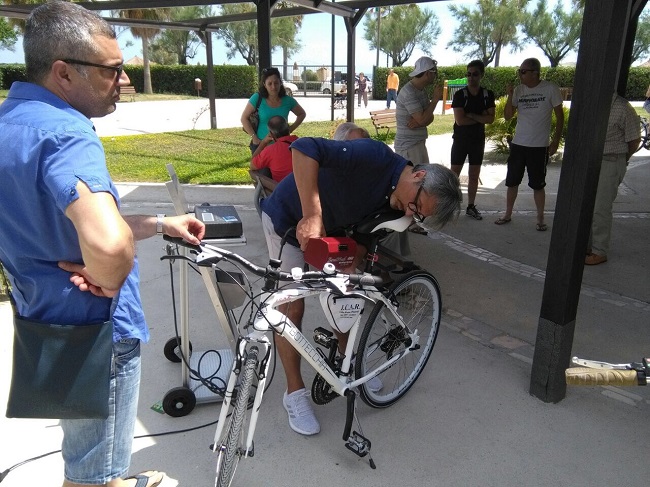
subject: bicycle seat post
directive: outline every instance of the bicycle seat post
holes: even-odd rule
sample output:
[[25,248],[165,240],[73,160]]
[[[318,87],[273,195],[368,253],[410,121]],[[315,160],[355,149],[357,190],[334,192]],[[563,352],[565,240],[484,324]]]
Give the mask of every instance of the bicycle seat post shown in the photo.
[[383,232],[376,232],[370,235],[370,240],[365,261],[364,270],[365,273],[371,274],[375,263],[378,259],[378,253],[379,241],[382,235],[380,234]]

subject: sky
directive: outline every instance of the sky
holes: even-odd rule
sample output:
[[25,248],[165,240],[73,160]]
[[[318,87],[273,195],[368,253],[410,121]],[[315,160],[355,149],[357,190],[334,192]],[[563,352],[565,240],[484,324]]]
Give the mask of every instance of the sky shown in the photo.
[[[302,66],[331,66],[331,15],[319,13],[304,16],[299,36],[302,48],[289,62],[296,62]],[[441,28],[441,34],[429,52],[422,52],[416,48],[405,65],[412,66],[420,56],[427,55],[437,60],[439,65],[444,66],[463,64],[469,61],[465,54],[446,47],[452,37],[457,21],[449,12],[449,2],[438,1],[418,4],[421,8],[425,8],[435,13]],[[370,50],[368,43],[363,38],[364,29],[362,20],[357,27],[356,36],[356,72],[371,73],[377,58],[377,50]],[[541,50],[533,45],[527,45],[521,52],[511,53],[507,48],[501,52],[501,66],[518,66],[523,59],[536,56],[544,67],[550,63]],[[335,65],[346,65],[346,32],[342,18],[337,18],[335,25]],[[133,40],[127,30],[119,35],[118,39],[125,60],[142,55],[141,40]],[[223,42],[213,33],[213,59],[215,64],[246,64],[240,55],[228,61]],[[0,63],[23,63],[22,45],[20,41],[16,44],[14,52],[0,49]],[[203,46],[194,60],[190,60],[191,64],[206,64],[205,48]],[[272,53],[272,61],[274,65],[282,65],[282,55],[280,51]],[[386,54],[379,53],[379,66],[387,67]],[[455,5],[474,6],[476,1],[454,1]],[[562,63],[575,62],[577,54],[572,52]],[[569,9],[570,0],[561,0],[565,6],[565,10]],[[556,0],[551,0],[549,4],[554,5]],[[532,0],[531,5],[537,4]]]

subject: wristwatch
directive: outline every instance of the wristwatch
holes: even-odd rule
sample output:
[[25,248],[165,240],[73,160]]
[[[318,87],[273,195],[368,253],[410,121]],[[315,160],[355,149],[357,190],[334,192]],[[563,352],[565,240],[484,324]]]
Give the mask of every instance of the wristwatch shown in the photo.
[[156,233],[160,236],[163,232],[163,221],[166,215],[164,214],[157,214],[156,217]]

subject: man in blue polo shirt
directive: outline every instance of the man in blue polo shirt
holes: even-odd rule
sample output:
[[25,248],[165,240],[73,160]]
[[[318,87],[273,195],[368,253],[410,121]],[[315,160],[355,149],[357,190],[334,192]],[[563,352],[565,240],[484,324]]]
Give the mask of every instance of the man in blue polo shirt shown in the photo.
[[27,22],[23,41],[28,82],[15,82],[0,109],[0,211],[0,260],[8,274],[17,314],[27,319],[67,325],[113,322],[113,359],[108,419],[66,419],[60,421],[63,432],[62,454],[65,463],[64,486],[109,484],[113,487],[156,486],[165,475],[154,471],[127,478],[140,381],[140,343],[150,339],[140,300],[138,267],[133,241],[164,233],[198,243],[205,233],[204,225],[193,217],[135,216],[122,217],[119,212],[119,196],[106,168],[104,151],[89,118],[104,116],[114,111],[121,87],[129,84],[128,76],[124,73],[122,56],[112,27],[98,16],[73,3],[51,2],[34,9]]
[[[342,141],[313,138],[301,138],[292,144],[293,173],[284,178],[270,196],[261,202],[262,222],[270,257],[278,258],[282,238],[290,228],[295,227],[298,243],[303,249],[310,238],[322,237],[359,222],[383,208],[398,209],[420,222],[429,216],[431,225],[441,227],[458,214],[462,197],[458,177],[446,167],[434,164],[413,165],[382,142],[364,138]],[[320,432],[320,426],[314,414],[300,371],[300,355],[280,336],[275,342],[287,377],[287,390],[283,398],[283,404],[288,413],[290,427],[299,434],[312,435]],[[304,267],[302,248],[289,244],[282,247],[282,269],[288,271],[295,267]],[[280,310],[299,328],[304,312],[304,302],[298,301]]]

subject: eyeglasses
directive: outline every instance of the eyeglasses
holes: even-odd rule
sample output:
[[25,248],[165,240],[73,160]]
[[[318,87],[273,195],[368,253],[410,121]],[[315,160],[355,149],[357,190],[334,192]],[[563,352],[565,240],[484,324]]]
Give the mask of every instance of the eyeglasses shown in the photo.
[[467,77],[480,77],[481,75],[481,73],[477,71],[478,72],[469,72],[469,70],[466,74]]
[[116,73],[116,78],[119,79],[124,71],[124,65],[122,64],[115,66],[98,64],[89,62],[72,59],[63,59],[62,61],[68,64],[75,64],[85,66],[95,67],[112,70]]
[[416,193],[414,201],[407,204],[409,210],[413,212],[412,216],[414,221],[418,223],[422,223],[426,217],[418,211],[418,204],[419,198],[423,188],[424,183],[424,179],[423,179]]
[[518,73],[521,75],[524,75],[529,72],[534,72],[538,70],[532,69],[518,69]]

